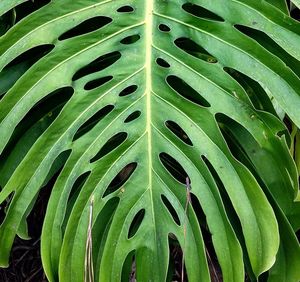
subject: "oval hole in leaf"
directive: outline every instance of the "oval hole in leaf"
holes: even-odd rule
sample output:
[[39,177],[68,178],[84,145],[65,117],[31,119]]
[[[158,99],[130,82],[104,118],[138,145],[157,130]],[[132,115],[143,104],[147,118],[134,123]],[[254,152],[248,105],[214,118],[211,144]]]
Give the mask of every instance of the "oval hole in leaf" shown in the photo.
[[103,146],[100,150],[90,161],[90,163],[92,163],[98,160],[106,155],[112,151],[120,145],[125,141],[128,135],[126,132],[121,132],[119,133],[118,133],[109,139]]
[[188,145],[193,146],[193,144],[186,132],[176,123],[172,121],[169,120],[165,122],[166,127],[172,132],[180,139],[185,143]]
[[169,252],[170,252],[169,259],[168,272],[166,281],[189,281],[188,278],[186,268],[184,265],[184,274],[183,279],[181,275],[182,271],[181,261],[182,262],[183,251],[177,238],[175,234],[169,232],[168,236]]
[[204,98],[195,90],[190,86],[183,80],[177,77],[177,76],[172,75],[167,77],[167,82],[171,87],[174,90],[183,97],[192,102],[200,106],[205,107],[207,108],[211,106],[209,102]]
[[125,166],[116,176],[111,182],[108,187],[104,193],[103,198],[119,189],[119,188],[125,184],[136,169],[137,168],[137,164],[136,161]]
[[46,108],[49,109],[61,104],[64,104],[71,99],[72,95],[74,94],[74,90],[73,87],[69,86],[65,86],[60,88],[53,91],[36,103],[32,109],[28,113],[25,117],[28,115],[28,119],[30,116],[32,119],[33,111],[37,113],[41,112],[42,109],[44,114],[45,111],[47,111]]
[[112,105],[108,105],[104,107],[97,112],[82,125],[78,130],[74,136],[72,141],[74,141],[91,130],[96,126],[98,122],[108,115],[114,108],[114,106]]
[[181,165],[180,165],[178,161],[177,161],[172,157],[166,153],[161,153],[160,152],[159,157],[163,165],[166,169],[176,180],[185,185],[186,185],[186,181],[187,177],[190,179],[188,175]]
[[112,52],[107,54],[106,54],[99,57],[98,58],[87,65],[83,67],[76,72],[72,78],[72,82],[73,81],[77,80],[92,73],[94,73],[103,70],[108,67],[112,65],[121,58],[121,53],[119,52]]
[[164,24],[160,24],[158,27],[160,31],[165,32],[170,32],[171,30],[172,29],[168,26]]
[[161,58],[157,58],[156,63],[160,66],[164,68],[169,68],[170,66],[170,64],[163,59]]
[[135,120],[136,119],[140,117],[141,113],[141,111],[136,111],[134,112],[127,117],[124,122],[124,123],[128,123]]
[[205,226],[203,227],[207,228],[206,220],[206,216],[203,210],[197,197],[197,196],[192,193],[190,193],[191,199],[191,203],[194,211],[196,215],[200,226]]
[[112,22],[112,19],[108,17],[102,16],[98,16],[94,17],[84,21],[73,28],[64,33],[58,37],[58,40],[62,41],[71,38],[85,34],[86,34],[99,29]]
[[113,76],[108,76],[100,78],[87,82],[84,87],[85,90],[92,90],[103,85],[113,79]]
[[140,35],[139,35],[135,34],[137,35],[132,35],[124,38],[119,42],[122,44],[123,44],[127,45],[132,44],[136,42],[140,39]]
[[170,202],[165,195],[161,195],[161,198],[163,203],[169,212],[173,219],[176,224],[180,226],[181,225],[179,217],[176,211]]
[[184,10],[190,14],[191,14],[197,17],[210,20],[221,22],[222,22],[226,21],[221,17],[213,12],[199,5],[198,5],[191,3],[186,3],[182,5],[183,10]]
[[216,63],[218,62],[216,58],[214,57],[209,53],[202,47],[198,44],[189,38],[182,37],[175,39],[174,43],[176,46],[185,52],[193,56],[206,62],[212,63]]
[[134,93],[138,88],[138,86],[136,85],[131,85],[127,87],[120,92],[119,96],[121,97],[129,95]]
[[117,12],[122,13],[129,13],[134,11],[134,8],[128,5],[124,6],[123,6],[117,9]]
[[121,281],[136,281],[135,277],[136,273],[136,265],[135,259],[136,261],[135,255],[136,251],[134,250],[132,250],[127,256],[124,262],[122,269],[122,277]]
[[220,177],[212,164],[206,156],[202,155],[201,154],[201,158],[204,162],[206,166],[210,172],[216,183],[219,189],[223,189],[225,191],[227,190],[225,189],[222,181]]
[[[74,93],[74,89],[70,86],[66,86],[55,90],[50,93],[44,97],[34,105],[19,124],[18,127],[24,121],[28,120],[28,125],[31,124],[38,119],[39,119],[44,116],[46,111],[47,113],[51,116],[55,114],[55,113],[54,109],[57,108],[61,109],[71,98]],[[58,112],[57,111],[56,116],[60,113]],[[50,113],[47,112],[51,111]]]
[[141,209],[135,216],[132,221],[128,231],[128,239],[132,238],[137,232],[142,222],[145,215],[145,209]]

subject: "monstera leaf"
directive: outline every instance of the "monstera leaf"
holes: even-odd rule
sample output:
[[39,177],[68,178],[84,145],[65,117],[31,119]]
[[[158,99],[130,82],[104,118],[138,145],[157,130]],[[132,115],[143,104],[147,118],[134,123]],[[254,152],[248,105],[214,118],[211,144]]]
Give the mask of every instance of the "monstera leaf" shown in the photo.
[[[289,149],[295,141],[280,118],[285,117],[296,130],[300,125],[300,24],[289,16],[286,1],[228,0],[203,1],[165,0],[69,0],[35,1],[40,6],[24,15],[23,0],[1,0],[0,12],[7,25],[1,28],[0,47],[0,150],[1,154],[0,173],[0,202],[5,209],[5,217],[0,228],[0,265],[8,267],[10,251],[15,237],[29,238],[26,219],[32,209],[40,189],[52,189],[42,232],[41,247],[43,266],[49,281],[116,281],[134,279],[141,281],[171,281],[174,270],[172,248],[180,248],[185,267],[181,269],[189,281],[211,281],[212,261],[218,261],[223,281],[244,281],[246,276],[254,282],[263,272],[268,281],[300,281],[300,248],[294,232],[300,228],[300,210],[298,202],[298,171]],[[56,184],[51,188],[47,183],[54,178]]]

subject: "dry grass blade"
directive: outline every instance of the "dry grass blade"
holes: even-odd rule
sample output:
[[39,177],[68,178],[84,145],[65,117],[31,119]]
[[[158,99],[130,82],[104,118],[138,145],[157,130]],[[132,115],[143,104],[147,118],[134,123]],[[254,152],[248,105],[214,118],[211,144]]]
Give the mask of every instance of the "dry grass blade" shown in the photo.
[[93,195],[90,202],[89,213],[89,223],[87,233],[86,249],[85,264],[85,282],[94,282],[94,272],[93,268],[92,249],[92,229],[93,209],[93,205],[94,199]]

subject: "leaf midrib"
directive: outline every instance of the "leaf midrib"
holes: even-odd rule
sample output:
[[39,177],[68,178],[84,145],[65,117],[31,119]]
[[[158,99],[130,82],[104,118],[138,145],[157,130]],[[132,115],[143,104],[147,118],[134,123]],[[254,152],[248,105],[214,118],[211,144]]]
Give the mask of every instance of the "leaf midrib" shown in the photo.
[[[155,213],[153,197],[153,190],[152,192],[153,186],[152,180],[153,174],[152,176],[153,170],[152,172],[153,167],[152,154],[152,120],[151,105],[152,83],[152,59],[153,37],[153,31],[154,1],[156,0],[146,0],[145,15],[145,45],[146,49],[145,56],[146,83],[145,93],[146,95],[146,130],[148,137],[148,148],[146,148],[148,151],[148,184],[150,196],[150,201],[152,212],[152,221],[154,229],[154,241],[157,242],[156,226],[155,221]],[[156,252],[158,251],[158,247],[156,243]]]

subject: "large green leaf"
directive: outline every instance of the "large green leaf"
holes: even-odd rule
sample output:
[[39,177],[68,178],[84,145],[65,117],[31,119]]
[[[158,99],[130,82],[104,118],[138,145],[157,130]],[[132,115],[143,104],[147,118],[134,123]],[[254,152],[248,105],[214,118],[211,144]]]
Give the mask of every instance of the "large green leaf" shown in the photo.
[[[96,280],[111,281],[128,280],[134,258],[137,281],[165,281],[168,275],[171,242],[177,239],[184,254],[185,267],[189,281],[211,281],[202,232],[207,224],[224,281],[244,281],[244,267],[256,277],[272,268],[269,280],[298,281],[300,276],[297,266],[284,267],[299,261],[299,245],[292,230],[299,228],[298,211],[293,201],[298,192],[298,173],[288,149],[289,137],[288,132],[272,108],[271,100],[299,127],[300,89],[299,68],[300,24],[288,16],[283,4],[252,0],[184,1],[146,0],[66,1],[53,0],[48,4],[21,20],[0,37],[0,63],[3,98],[0,102],[0,149],[1,154],[0,177],[0,204],[12,197],[0,230],[0,264],[6,267],[15,235],[26,237],[26,219],[39,191],[55,173],[59,172],[48,205],[41,241],[43,264],[49,281],[83,281],[86,274],[87,242],[92,241],[92,258]],[[225,130],[248,161],[237,158],[224,134]],[[0,15],[24,1],[1,0]],[[238,73],[243,74],[252,87],[252,95],[242,82]],[[26,60],[34,54],[37,58],[29,69]],[[293,257],[287,258],[289,248],[293,249]],[[88,237],[88,228],[92,228],[92,238]],[[193,198],[186,208],[190,192]],[[205,216],[200,217],[199,204]]]

